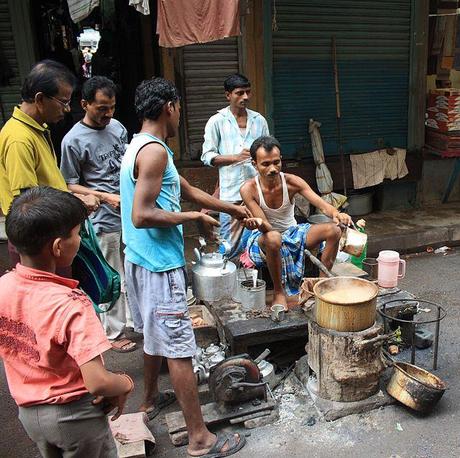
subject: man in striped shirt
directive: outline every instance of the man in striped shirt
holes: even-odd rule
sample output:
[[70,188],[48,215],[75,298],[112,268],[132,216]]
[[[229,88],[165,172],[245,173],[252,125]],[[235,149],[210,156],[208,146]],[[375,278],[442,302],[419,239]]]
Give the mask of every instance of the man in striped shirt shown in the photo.
[[[201,159],[205,165],[219,167],[219,199],[239,205],[242,201],[239,190],[245,181],[255,176],[256,172],[251,163],[249,149],[254,140],[261,136],[269,135],[267,122],[261,114],[247,108],[251,95],[251,84],[245,76],[239,74],[235,74],[228,77],[224,82],[225,95],[230,105],[220,110],[209,119],[205,128],[203,148]],[[235,257],[243,251],[246,237],[250,232],[243,230],[238,221],[226,214],[220,213],[220,237],[228,242],[231,246],[230,257]]]

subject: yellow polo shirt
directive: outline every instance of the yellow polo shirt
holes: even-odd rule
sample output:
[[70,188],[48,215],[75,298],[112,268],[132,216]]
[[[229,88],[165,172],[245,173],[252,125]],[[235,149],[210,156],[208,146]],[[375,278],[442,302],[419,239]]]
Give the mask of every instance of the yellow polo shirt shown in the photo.
[[6,122],[0,133],[0,201],[2,212],[6,215],[13,199],[23,189],[41,185],[46,185],[60,190],[67,191],[66,183],[57,165],[57,161],[47,125],[40,125],[32,118],[19,109],[19,107],[15,107],[12,117]]

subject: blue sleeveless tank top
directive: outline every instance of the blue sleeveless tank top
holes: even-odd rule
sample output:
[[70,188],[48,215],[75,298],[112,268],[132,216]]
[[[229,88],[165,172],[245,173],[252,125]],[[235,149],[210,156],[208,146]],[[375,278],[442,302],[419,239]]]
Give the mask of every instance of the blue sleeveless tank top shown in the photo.
[[163,141],[147,133],[141,133],[134,136],[127,148],[122,161],[120,176],[121,215],[123,241],[126,246],[125,251],[126,259],[153,272],[162,272],[185,266],[183,231],[182,233],[182,225],[168,227],[148,228],[136,228],[133,224],[131,216],[136,182],[134,175],[136,157],[141,148],[150,143],[158,143],[164,147],[168,155],[168,161],[163,175],[161,189],[156,201],[152,200],[152,204],[166,211],[181,212],[180,201],[181,192],[180,185],[180,178],[173,160],[173,152]]

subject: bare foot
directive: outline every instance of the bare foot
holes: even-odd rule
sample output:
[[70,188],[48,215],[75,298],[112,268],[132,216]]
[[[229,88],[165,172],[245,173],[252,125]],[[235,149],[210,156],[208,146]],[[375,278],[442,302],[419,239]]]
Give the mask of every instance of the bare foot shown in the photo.
[[282,293],[274,293],[273,298],[272,305],[273,305],[277,304],[284,305],[286,311],[287,309],[287,300],[286,296],[284,292],[280,292]]
[[159,392],[150,400],[144,400],[143,404],[140,407],[138,411],[145,412],[150,420],[154,418],[159,414],[161,409],[173,403],[176,399],[175,393],[170,390],[167,390],[163,392]]

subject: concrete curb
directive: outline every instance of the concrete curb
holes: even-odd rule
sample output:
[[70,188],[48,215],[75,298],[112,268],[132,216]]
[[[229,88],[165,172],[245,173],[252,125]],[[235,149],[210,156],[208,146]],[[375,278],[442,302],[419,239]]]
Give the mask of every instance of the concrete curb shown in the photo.
[[412,253],[416,252],[423,251],[429,246],[436,248],[444,245],[451,246],[455,246],[460,245],[460,224],[443,227],[431,227],[413,231],[409,231],[399,234],[369,236],[368,255],[375,258],[381,250],[394,250],[402,254]]

